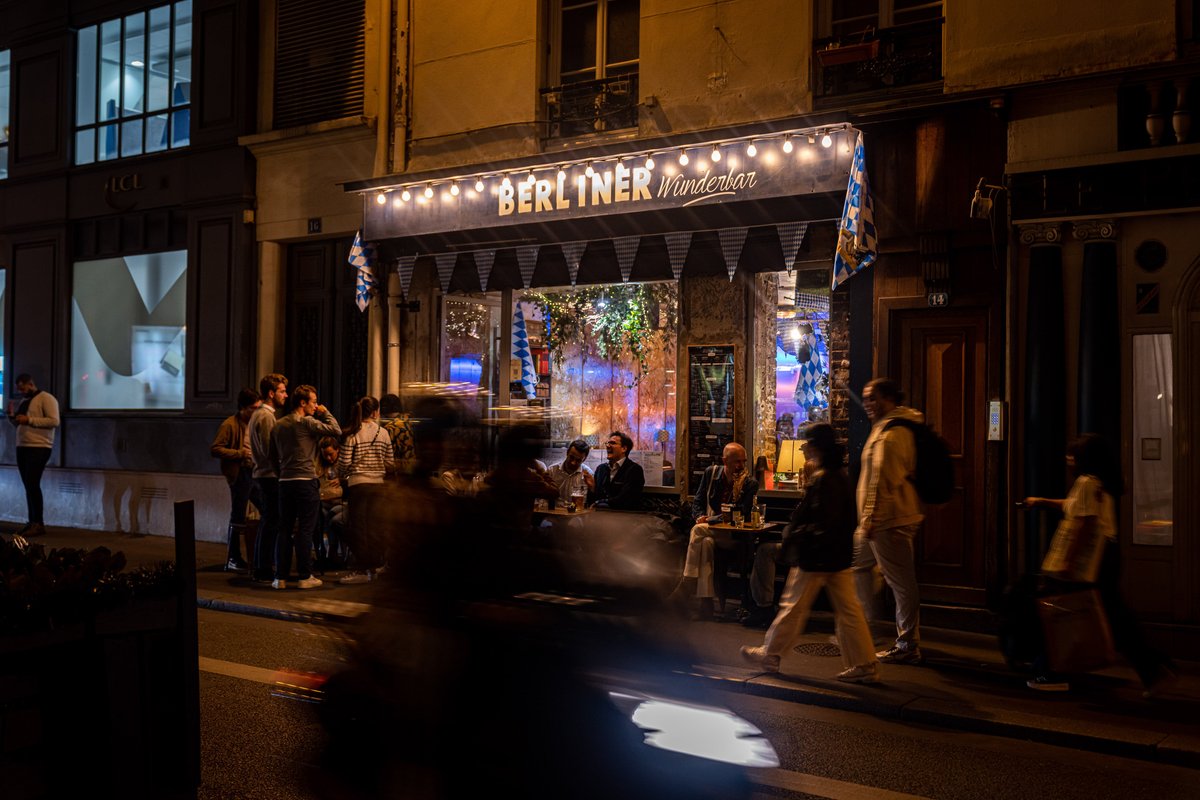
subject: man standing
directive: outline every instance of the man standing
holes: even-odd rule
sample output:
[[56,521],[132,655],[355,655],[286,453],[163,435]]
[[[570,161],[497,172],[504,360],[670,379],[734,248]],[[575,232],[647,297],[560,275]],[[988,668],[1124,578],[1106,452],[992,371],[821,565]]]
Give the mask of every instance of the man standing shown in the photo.
[[312,386],[302,385],[295,388],[287,414],[277,421],[271,435],[271,452],[278,476],[279,512],[275,559],[275,577],[271,585],[277,589],[286,588],[293,540],[292,529],[296,527],[294,542],[299,588],[306,589],[318,587],[323,582],[311,574],[310,554],[320,509],[319,481],[316,469],[317,445],[323,436],[341,436],[341,427],[326,408],[318,403],[316,390]]
[[739,542],[729,532],[711,528],[710,523],[722,522],[721,505],[729,505],[741,510],[746,521],[751,518],[754,499],[758,490],[757,483],[747,472],[747,454],[743,446],[733,441],[724,447],[721,464],[707,467],[694,496],[692,507],[696,524],[691,531],[682,579],[676,591],[675,600],[689,603],[693,594],[700,600],[699,618],[711,618],[713,614],[713,600],[715,593],[713,575],[716,546],[729,551],[738,548]]
[[271,457],[271,436],[278,416],[287,401],[287,378],[280,374],[272,373],[261,378],[259,387],[263,405],[249,418],[249,442],[254,465],[252,476],[261,496],[261,518],[253,556],[253,579],[259,582],[271,582],[274,577],[274,563],[278,524],[278,474]]
[[585,495],[589,492],[594,491],[596,483],[591,470],[583,463],[590,451],[590,446],[584,439],[576,439],[569,444],[563,463],[551,466],[548,471],[549,478],[558,489],[558,498],[564,505],[570,502],[572,495],[576,494]]
[[242,559],[240,543],[244,535],[247,507],[247,502],[252,503],[262,513],[261,493],[253,480],[253,462],[249,439],[249,423],[252,416],[262,404],[259,396],[253,389],[243,388],[238,395],[237,412],[223,421],[212,443],[210,450],[212,456],[221,460],[221,470],[229,486],[232,504],[229,524],[226,571],[246,571],[250,566]]
[[40,482],[51,453],[56,429],[60,423],[57,400],[47,392],[38,389],[31,375],[23,373],[16,377],[16,389],[23,398],[10,420],[17,426],[16,445],[17,466],[24,488],[27,502],[28,522],[18,534],[27,537],[45,534],[43,499]]
[[637,510],[640,505],[641,497],[645,482],[644,472],[641,466],[628,458],[628,454],[633,445],[632,438],[620,431],[613,431],[606,442],[606,451],[608,462],[597,468],[595,475],[595,485],[591,495],[597,507],[618,510]]
[[863,392],[863,406],[873,425],[862,453],[860,475],[857,488],[859,523],[855,536],[855,556],[854,567],[858,597],[865,611],[870,609],[880,587],[875,573],[877,566],[895,596],[897,636],[894,646],[875,655],[885,663],[918,664],[924,660],[919,647],[919,602],[914,550],[914,541],[923,518],[920,502],[910,477],[916,469],[916,447],[914,434],[902,425],[891,424],[893,420],[908,420],[923,424],[924,418],[920,412],[902,405],[904,394],[896,381],[881,377],[868,382]]

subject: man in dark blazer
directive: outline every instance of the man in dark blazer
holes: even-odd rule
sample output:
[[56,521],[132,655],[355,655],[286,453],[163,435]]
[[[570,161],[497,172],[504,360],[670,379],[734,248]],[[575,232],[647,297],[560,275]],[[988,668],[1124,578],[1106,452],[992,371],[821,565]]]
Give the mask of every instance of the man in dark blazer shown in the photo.
[[636,510],[640,508],[642,492],[645,484],[644,468],[627,457],[633,445],[632,439],[625,432],[613,431],[606,442],[607,463],[599,466],[595,472],[595,487],[589,498],[598,508],[606,508],[618,510]]

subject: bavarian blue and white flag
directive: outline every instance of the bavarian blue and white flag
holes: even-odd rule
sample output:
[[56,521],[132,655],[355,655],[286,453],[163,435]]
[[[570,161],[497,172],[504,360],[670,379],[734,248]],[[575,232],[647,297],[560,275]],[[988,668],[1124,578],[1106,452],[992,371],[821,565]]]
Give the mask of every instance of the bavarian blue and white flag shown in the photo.
[[512,357],[521,361],[521,380],[527,400],[535,397],[538,383],[538,376],[529,344],[525,320],[520,303],[516,303],[513,320],[512,331]]
[[370,300],[375,294],[377,290],[377,283],[374,273],[376,250],[373,244],[363,241],[359,230],[350,250],[348,260],[349,264],[356,269],[356,282],[355,299],[360,312],[366,310]]
[[795,394],[795,402],[805,408],[828,408],[827,398],[820,390],[821,377],[828,374],[828,352],[816,321],[811,321],[812,333],[802,334],[801,343],[807,344],[809,351],[809,360],[801,364],[799,368],[800,373]]
[[877,238],[873,214],[873,202],[870,191],[865,160],[865,152],[862,133],[859,131],[854,149],[843,213],[840,221],[833,269],[832,290],[836,290],[840,284],[853,275],[869,266],[878,256]]

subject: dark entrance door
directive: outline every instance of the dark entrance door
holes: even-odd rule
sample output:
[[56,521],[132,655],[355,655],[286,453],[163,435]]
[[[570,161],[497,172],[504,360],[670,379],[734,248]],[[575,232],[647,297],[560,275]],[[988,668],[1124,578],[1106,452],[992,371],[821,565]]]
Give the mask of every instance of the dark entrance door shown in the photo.
[[986,601],[986,568],[985,481],[987,310],[895,309],[889,319],[889,371],[909,393],[908,404],[924,412],[927,420],[949,443],[956,478],[954,495],[948,504],[928,508],[925,523],[916,546],[922,601],[984,606]]
[[336,239],[288,246],[286,283],[287,303],[286,372],[291,386],[310,384],[316,388],[320,399],[340,421],[346,421],[351,404],[365,393],[367,357],[367,314],[358,310],[354,300],[355,273],[347,261],[351,239]]

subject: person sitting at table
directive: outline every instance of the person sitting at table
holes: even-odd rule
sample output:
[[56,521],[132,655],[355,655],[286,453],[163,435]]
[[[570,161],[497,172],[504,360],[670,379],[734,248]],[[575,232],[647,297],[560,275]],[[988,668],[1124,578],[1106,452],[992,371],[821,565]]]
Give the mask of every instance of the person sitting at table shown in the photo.
[[576,439],[569,444],[563,463],[551,466],[547,472],[550,480],[558,487],[558,502],[563,505],[569,503],[573,494],[577,493],[585,495],[595,489],[596,482],[590,468],[583,463],[590,451],[590,446],[584,439]]
[[598,467],[595,473],[595,486],[589,493],[589,505],[616,510],[639,510],[642,493],[645,483],[643,467],[627,457],[633,446],[633,440],[622,431],[612,431],[606,443],[607,463]]
[[734,551],[740,543],[730,531],[711,527],[722,520],[721,506],[728,505],[741,512],[745,521],[751,518],[753,502],[758,490],[757,483],[747,470],[747,452],[741,444],[730,442],[723,450],[721,464],[708,467],[705,471],[693,499],[692,510],[697,523],[691,530],[682,578],[670,597],[672,603],[682,606],[689,604],[693,596],[699,599],[699,609],[694,616],[698,619],[712,618],[713,614],[715,548]]

